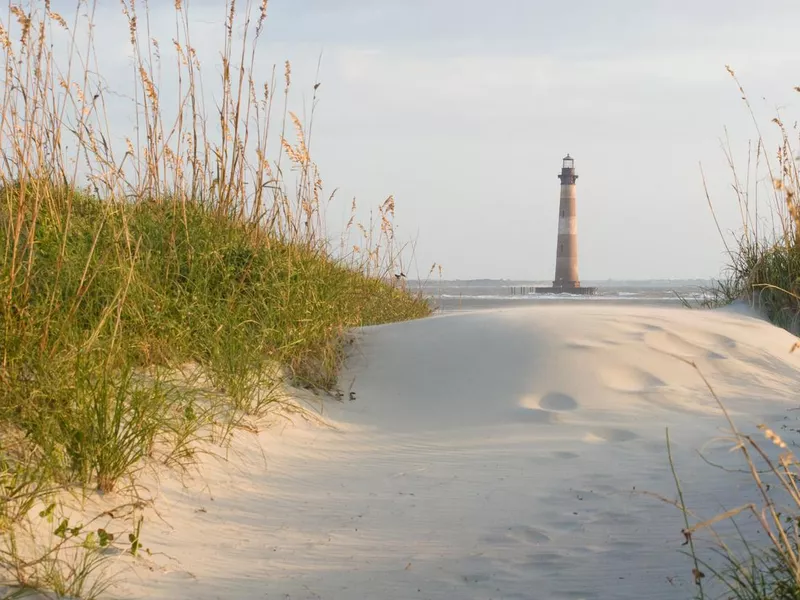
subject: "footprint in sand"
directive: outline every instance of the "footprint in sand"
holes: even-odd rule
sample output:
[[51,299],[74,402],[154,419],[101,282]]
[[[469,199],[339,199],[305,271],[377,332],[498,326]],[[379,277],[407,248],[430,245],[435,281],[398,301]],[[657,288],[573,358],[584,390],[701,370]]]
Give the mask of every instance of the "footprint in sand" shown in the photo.
[[687,333],[686,338],[687,342],[694,345],[701,350],[703,356],[708,359],[736,358],[741,349],[739,344],[736,340],[724,335],[708,332],[694,331]]
[[578,458],[581,456],[577,453],[569,451],[556,451],[552,453],[553,457],[557,459],[568,460]]
[[526,396],[520,401],[519,406],[514,412],[514,421],[540,424],[555,424],[561,422],[561,417],[559,413],[578,409],[578,402],[569,395],[557,392],[550,392],[543,396],[535,395]]
[[552,411],[569,411],[576,410],[580,404],[571,396],[558,392],[551,392],[544,395],[539,402],[539,407],[542,409]]
[[724,335],[713,333],[706,333],[699,336],[699,340],[704,346],[721,347],[729,350],[738,349],[738,343],[733,339]]
[[[725,359],[726,356],[687,339],[682,336],[670,332],[663,331],[651,333],[646,335],[644,340],[647,345],[654,350],[688,359],[703,358],[711,360],[716,360]],[[735,342],[723,336],[712,336],[723,348],[735,348]],[[709,342],[713,341],[706,334],[702,341]]]
[[608,388],[615,391],[629,393],[641,393],[650,391],[654,391],[664,386],[665,382],[650,372],[633,366],[621,366],[602,369],[599,373],[600,378],[606,386]]
[[633,432],[629,430],[606,427],[592,429],[584,438],[584,441],[594,443],[601,442],[620,443],[630,441],[639,437]]
[[616,319],[611,320],[618,333],[622,335],[627,342],[634,341],[639,341],[651,333],[663,331],[663,327],[651,323],[641,322],[622,322]]
[[544,412],[549,414],[575,410],[579,407],[579,403],[570,395],[559,392],[549,392],[542,395],[538,394],[531,394],[524,397],[519,402],[520,406],[530,411]]
[[550,541],[551,538],[545,533],[538,529],[527,526],[522,525],[508,528],[508,533],[511,538],[518,542],[529,544],[538,544]]
[[682,337],[671,332],[662,331],[651,333],[645,336],[645,340],[646,345],[654,350],[665,353],[680,356],[684,358],[693,358],[701,356],[704,353],[702,348],[690,342]]
[[565,342],[565,347],[570,349],[583,350],[604,350],[610,347],[620,345],[619,341],[611,339],[599,340],[580,339]]

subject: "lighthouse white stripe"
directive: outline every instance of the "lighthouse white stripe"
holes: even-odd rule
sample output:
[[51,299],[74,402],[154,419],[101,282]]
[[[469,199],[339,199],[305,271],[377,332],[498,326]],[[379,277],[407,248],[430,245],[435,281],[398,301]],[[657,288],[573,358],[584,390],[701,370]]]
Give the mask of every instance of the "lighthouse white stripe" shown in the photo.
[[558,235],[566,234],[573,235],[577,235],[577,222],[575,217],[563,217],[559,219]]

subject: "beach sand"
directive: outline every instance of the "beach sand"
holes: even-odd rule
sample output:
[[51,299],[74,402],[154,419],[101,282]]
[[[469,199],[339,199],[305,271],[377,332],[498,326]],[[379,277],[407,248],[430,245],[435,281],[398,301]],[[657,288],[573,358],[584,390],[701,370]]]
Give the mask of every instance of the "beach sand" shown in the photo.
[[126,598],[425,599],[689,598],[693,595],[692,561],[681,553],[683,518],[678,509],[649,494],[677,497],[665,447],[665,429],[669,428],[675,462],[690,507],[706,518],[755,498],[747,473],[727,473],[702,459],[739,466],[741,459],[724,439],[727,424],[697,371],[680,358],[695,362],[744,431],[766,422],[777,431],[794,420],[800,377],[800,353],[789,353],[794,337],[743,311],[727,309],[711,311],[574,303],[459,313],[359,330],[340,381],[345,400],[315,398],[320,420],[280,419],[259,434],[238,433],[227,460],[203,456],[198,474],[188,479],[162,473],[154,506],[142,531],[143,542],[154,554],[132,561],[111,595]]

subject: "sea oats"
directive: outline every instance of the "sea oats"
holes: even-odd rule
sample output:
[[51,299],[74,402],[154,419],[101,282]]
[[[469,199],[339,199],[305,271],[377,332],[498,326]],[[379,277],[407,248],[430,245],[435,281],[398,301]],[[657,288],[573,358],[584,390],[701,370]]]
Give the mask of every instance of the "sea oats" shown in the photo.
[[48,11],[48,15],[52,20],[56,22],[65,30],[69,30],[68,26],[64,18],[60,14],[56,12]]
[[785,450],[788,447],[778,434],[777,435],[774,431],[762,424],[757,427],[763,431],[766,438],[775,445]]
[[0,22],[0,44],[6,51],[10,51],[12,47],[11,42],[9,38],[8,32]]

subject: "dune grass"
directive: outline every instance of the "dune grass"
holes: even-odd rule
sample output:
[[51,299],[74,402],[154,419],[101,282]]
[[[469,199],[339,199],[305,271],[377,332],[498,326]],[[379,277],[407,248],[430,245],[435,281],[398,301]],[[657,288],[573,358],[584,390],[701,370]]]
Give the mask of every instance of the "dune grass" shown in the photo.
[[[697,597],[748,600],[799,600],[800,593],[800,462],[785,440],[766,425],[759,426],[764,438],[759,439],[740,430],[709,382],[695,364],[691,363],[722,411],[728,425],[733,449],[741,454],[744,472],[749,474],[758,502],[750,502],[704,521],[691,514],[695,524],[689,525],[690,510],[681,501],[678,507],[686,518],[683,534],[691,556]],[[796,124],[790,131],[779,117],[773,120],[782,141],[772,157],[744,89],[732,69],[728,68],[745,103],[756,129],[757,139],[744,176],[740,176],[730,149],[726,154],[734,177],[733,187],[742,217],[742,229],[733,244],[726,244],[729,260],[725,274],[709,292],[708,305],[713,306],[744,299],[776,324],[796,334],[800,333],[800,177],[793,139],[799,138]],[[699,557],[692,536],[710,532],[715,549],[713,557]],[[720,535],[714,528],[721,523],[733,524],[736,533],[733,537]],[[769,182],[765,207],[758,186],[765,176]],[[740,526],[748,518],[751,525],[747,530]],[[800,351],[799,342],[786,352]]]
[[[741,230],[732,244],[726,243],[728,261],[723,275],[708,292],[709,304],[717,305],[745,299],[764,313],[772,322],[795,333],[800,333],[800,173],[796,156],[797,150],[794,140],[799,138],[796,122],[792,128],[787,127],[779,116],[771,120],[778,129],[780,141],[775,153],[769,148],[744,89],[732,69],[728,67],[755,127],[757,138],[743,174],[738,167],[729,146],[725,153],[733,176],[732,187],[739,206],[742,222]],[[759,188],[765,179],[769,182],[766,193]],[[706,188],[706,195],[711,206],[711,199]]]
[[[123,550],[136,554],[142,522],[124,510],[128,535],[113,541],[106,531],[53,518],[60,494],[93,491],[123,495],[135,488],[136,474],[144,465],[189,466],[201,440],[224,441],[244,419],[265,415],[286,382],[321,390],[334,389],[347,332],[352,327],[423,317],[431,311],[426,299],[409,291],[395,273],[403,271],[403,248],[393,239],[394,198],[381,203],[373,229],[351,220],[346,229],[360,238],[338,249],[326,238],[322,181],[309,152],[317,86],[307,124],[288,110],[292,67],[286,62],[281,86],[255,80],[257,44],[265,26],[267,3],[226,1],[220,13],[220,66],[214,82],[216,107],[209,111],[185,5],[174,1],[175,32],[172,63],[149,31],[149,15],[132,2],[121,2],[131,44],[131,99],[123,118],[111,111],[90,25],[97,3],[81,0],[72,18],[55,13],[47,0],[9,6],[8,20],[0,19],[0,43],[4,72],[0,126],[0,354],[0,582],[16,589],[45,588],[74,597],[96,597],[105,587],[98,548],[124,540]],[[177,94],[161,97],[159,81],[170,63]],[[118,123],[132,120],[136,129],[119,134]],[[42,522],[55,541],[42,547]],[[281,120],[271,124],[273,107],[281,104]],[[187,365],[196,367],[192,381],[186,381]]]

